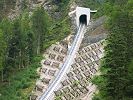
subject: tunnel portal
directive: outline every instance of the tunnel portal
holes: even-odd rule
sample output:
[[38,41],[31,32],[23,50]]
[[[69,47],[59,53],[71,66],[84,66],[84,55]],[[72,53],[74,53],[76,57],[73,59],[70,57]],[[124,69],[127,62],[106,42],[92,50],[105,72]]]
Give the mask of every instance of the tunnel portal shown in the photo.
[[87,15],[83,14],[85,15],[81,15],[79,19],[80,24],[84,24],[87,25]]

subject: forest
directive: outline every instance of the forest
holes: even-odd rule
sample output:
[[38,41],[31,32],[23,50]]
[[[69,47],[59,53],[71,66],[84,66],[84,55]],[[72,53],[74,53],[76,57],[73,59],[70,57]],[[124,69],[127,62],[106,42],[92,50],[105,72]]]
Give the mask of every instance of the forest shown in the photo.
[[[64,13],[62,18],[58,20],[53,19],[42,7],[39,7],[34,10],[32,15],[29,15],[29,11],[27,7],[28,7],[25,3],[22,7],[23,9],[20,15],[16,19],[12,20],[11,20],[5,16],[7,15],[3,11],[8,9],[3,8],[5,4],[8,8],[11,4],[13,6],[12,2],[9,2],[9,0],[5,0],[7,1],[5,2],[0,1],[1,9],[0,28],[0,80],[0,100],[25,100],[29,97],[30,93],[34,87],[35,82],[38,76],[36,73],[36,69],[40,66],[40,62],[42,58],[42,53],[51,45],[62,39],[70,33],[69,29],[70,25],[69,24],[69,20],[66,16]],[[67,5],[67,3],[58,5],[66,10],[66,7],[63,5]]]
[[104,57],[101,62],[101,68],[100,66],[101,75],[99,76],[95,76],[93,80],[92,80],[94,84],[96,84],[98,87],[99,91],[95,96],[93,99],[94,100],[133,100],[133,5],[133,1],[131,0],[108,0],[105,4],[103,11],[106,9],[105,13],[108,17],[108,21],[106,23],[105,27],[108,29],[109,33],[107,38],[105,41],[105,50]]
[[[8,19],[5,14],[9,12],[7,8],[13,8],[15,0],[0,0],[0,43],[0,100],[27,100],[34,86],[36,80],[38,76],[36,73],[36,69],[40,66],[40,62],[42,58],[42,53],[51,45],[61,40],[69,34],[70,34],[70,21],[67,15],[68,13],[68,9],[70,0],[66,1],[67,0],[53,0],[58,6],[57,10],[61,10],[62,14],[62,18],[54,20],[42,7],[39,7],[34,10],[32,15],[30,15],[26,5],[24,5],[23,10],[19,17],[13,20]],[[108,36],[105,41],[105,48],[104,58],[102,59],[100,68],[101,74],[100,76],[95,76],[92,80],[93,83],[97,85],[98,91],[94,96],[93,100],[133,100],[133,0],[84,0],[81,2],[81,0],[78,0],[75,2],[80,3],[85,7],[90,7],[99,10],[96,14],[92,16],[95,19],[101,16],[107,16],[108,20],[105,24],[105,28],[108,29]],[[7,2],[10,5],[6,5]]]

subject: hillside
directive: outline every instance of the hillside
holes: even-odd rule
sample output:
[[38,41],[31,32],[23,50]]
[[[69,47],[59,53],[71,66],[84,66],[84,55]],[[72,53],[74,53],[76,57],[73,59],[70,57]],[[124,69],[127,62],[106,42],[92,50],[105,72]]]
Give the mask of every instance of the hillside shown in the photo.
[[69,72],[66,72],[66,75],[59,85],[61,87],[54,92],[54,96],[52,100],[133,100],[133,77],[133,35],[132,30],[133,24],[133,1],[131,0],[86,0],[1,0],[0,3],[0,74],[1,79],[0,82],[0,100],[28,100],[26,99],[37,100],[46,91],[50,83],[55,79],[57,74],[60,70],[66,58],[72,44],[75,38],[77,30],[76,21],[75,22],[76,15],[68,16],[68,13],[76,9],[77,6],[87,7],[93,10],[97,9],[97,13],[91,13],[91,21],[84,36],[83,40],[77,53],[74,57],[74,60]]

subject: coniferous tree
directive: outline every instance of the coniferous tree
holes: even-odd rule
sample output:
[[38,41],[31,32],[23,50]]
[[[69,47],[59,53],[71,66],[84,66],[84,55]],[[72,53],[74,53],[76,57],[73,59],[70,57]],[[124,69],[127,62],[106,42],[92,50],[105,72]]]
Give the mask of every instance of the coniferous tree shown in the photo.
[[[132,13],[132,7],[128,5],[130,5],[133,4],[132,0],[128,0],[128,3],[126,4],[127,1],[123,0],[123,2],[118,1],[120,0],[115,0],[115,2],[111,2],[114,4],[111,14],[107,14],[109,15],[109,23],[107,23],[109,32],[108,38],[107,38],[105,43],[106,45],[104,49],[105,49],[105,55],[101,65],[100,71],[101,69],[102,74],[99,78],[98,76],[98,80],[103,79],[104,79],[102,83],[104,83],[105,84],[100,84],[99,85],[97,81],[98,87],[103,87],[98,89],[100,90],[100,91],[98,95],[95,96],[94,100],[132,100],[133,98],[131,94],[133,93],[133,89],[132,87],[133,82],[131,77],[133,72],[133,65],[132,61],[133,57],[133,40],[132,25],[133,27],[132,20],[133,22],[131,11]],[[119,5],[123,6],[123,9],[121,9],[121,7]],[[104,69],[107,72],[105,73],[104,74]]]
[[2,82],[3,80],[3,71],[5,64],[5,58],[7,45],[5,40],[4,35],[1,29],[0,30],[0,70],[2,78]]
[[5,40],[6,47],[4,53],[2,52],[3,57],[4,55],[3,62],[2,76],[2,82],[4,77],[4,76],[8,71],[9,70],[5,70],[9,68],[9,66],[10,66],[8,61],[12,58],[9,57],[9,51],[10,41],[12,37],[12,30],[13,26],[12,28],[12,22],[8,21],[10,20],[5,19],[4,18],[0,24],[0,29],[2,30],[3,36],[2,34],[3,38],[4,42]]
[[32,16],[32,29],[34,33],[34,36],[35,40],[34,44],[36,47],[35,46],[36,50],[36,54],[40,54],[41,49],[42,50],[44,42],[45,35],[47,34],[47,25],[48,21],[47,23],[48,18],[46,13],[43,8],[39,8],[35,11],[34,12]]

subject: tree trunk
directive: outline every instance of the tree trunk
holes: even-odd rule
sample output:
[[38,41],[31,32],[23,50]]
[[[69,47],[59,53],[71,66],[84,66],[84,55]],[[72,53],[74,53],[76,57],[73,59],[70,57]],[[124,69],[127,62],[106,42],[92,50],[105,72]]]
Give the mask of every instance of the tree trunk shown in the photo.
[[37,46],[37,56],[40,52],[40,35],[39,35],[38,39],[37,43],[38,41]]
[[11,84],[11,80],[9,78],[9,87]]
[[21,51],[20,49],[19,56],[19,69],[21,69]]
[[2,83],[4,80],[3,69],[2,68],[1,75]]

